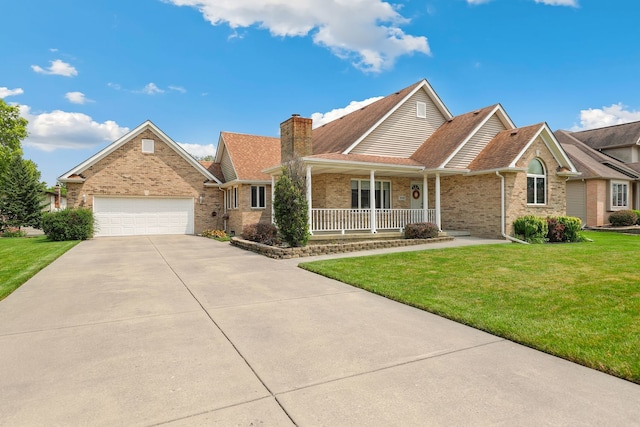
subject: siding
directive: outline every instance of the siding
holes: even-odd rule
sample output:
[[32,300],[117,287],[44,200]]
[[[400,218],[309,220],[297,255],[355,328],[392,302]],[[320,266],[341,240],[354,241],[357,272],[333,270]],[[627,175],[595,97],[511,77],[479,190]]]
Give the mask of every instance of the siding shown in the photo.
[[[409,158],[420,146],[430,136],[444,123],[445,118],[424,90],[419,90],[393,113],[370,134],[353,149],[350,153],[360,154]],[[426,118],[418,118],[416,114],[418,101],[426,103]]]
[[228,151],[225,146],[223,149],[224,150],[221,161],[221,168],[224,175],[225,181],[228,182],[233,180],[237,178],[232,162],[229,155]]
[[465,169],[475,158],[498,133],[506,129],[506,128],[497,116],[494,113],[487,121],[460,150],[450,161],[446,167],[459,168]]
[[580,218],[583,224],[587,224],[586,211],[586,186],[584,182],[580,180],[576,180],[572,181],[568,181],[566,185],[567,199],[567,215]]

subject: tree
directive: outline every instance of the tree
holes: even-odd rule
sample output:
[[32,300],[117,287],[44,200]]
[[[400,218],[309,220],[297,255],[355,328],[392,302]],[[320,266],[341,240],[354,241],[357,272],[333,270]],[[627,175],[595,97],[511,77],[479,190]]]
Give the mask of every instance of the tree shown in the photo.
[[309,227],[308,205],[305,194],[306,181],[300,170],[300,166],[296,161],[282,168],[283,174],[276,183],[274,190],[274,201],[273,201],[275,221],[284,240],[292,247],[306,246],[310,236]]
[[42,183],[38,181],[39,174],[34,174],[30,167],[28,162],[23,160],[20,155],[15,155],[8,165],[4,173],[0,177],[0,188],[2,188],[0,195],[0,220],[6,226],[19,228],[26,226],[39,227],[41,220],[42,191],[43,189]]
[[21,142],[27,135],[27,120],[20,116],[19,107],[6,104],[4,100],[0,99],[0,177],[8,166],[14,156],[18,156],[22,155]]

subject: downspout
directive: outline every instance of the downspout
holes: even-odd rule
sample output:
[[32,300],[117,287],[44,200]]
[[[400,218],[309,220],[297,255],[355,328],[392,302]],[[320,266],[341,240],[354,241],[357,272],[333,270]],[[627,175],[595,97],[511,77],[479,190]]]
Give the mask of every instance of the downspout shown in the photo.
[[495,174],[501,178],[501,235],[506,239],[517,243],[524,244],[529,244],[529,243],[511,236],[507,235],[505,231],[506,228],[505,223],[506,219],[505,218],[505,179],[503,175],[502,176],[498,170]]

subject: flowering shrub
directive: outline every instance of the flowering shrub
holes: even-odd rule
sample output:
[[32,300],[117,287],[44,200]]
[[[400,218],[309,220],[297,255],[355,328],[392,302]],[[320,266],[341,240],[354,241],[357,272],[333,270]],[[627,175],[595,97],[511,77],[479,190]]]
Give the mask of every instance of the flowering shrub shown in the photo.
[[439,233],[439,229],[437,224],[432,223],[423,222],[417,223],[407,224],[404,231],[405,238],[410,239],[424,239],[433,238],[437,237]]

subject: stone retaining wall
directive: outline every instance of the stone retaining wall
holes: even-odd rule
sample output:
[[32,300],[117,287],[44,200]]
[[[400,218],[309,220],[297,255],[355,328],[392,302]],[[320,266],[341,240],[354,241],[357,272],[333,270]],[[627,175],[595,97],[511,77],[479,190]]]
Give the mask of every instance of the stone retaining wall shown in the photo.
[[453,237],[447,236],[428,239],[408,239],[376,240],[326,244],[313,244],[305,247],[291,248],[284,248],[271,246],[246,240],[236,237],[232,237],[230,241],[231,245],[247,250],[253,251],[271,258],[278,259],[285,259],[341,253],[378,249],[409,246],[449,241],[453,240]]

